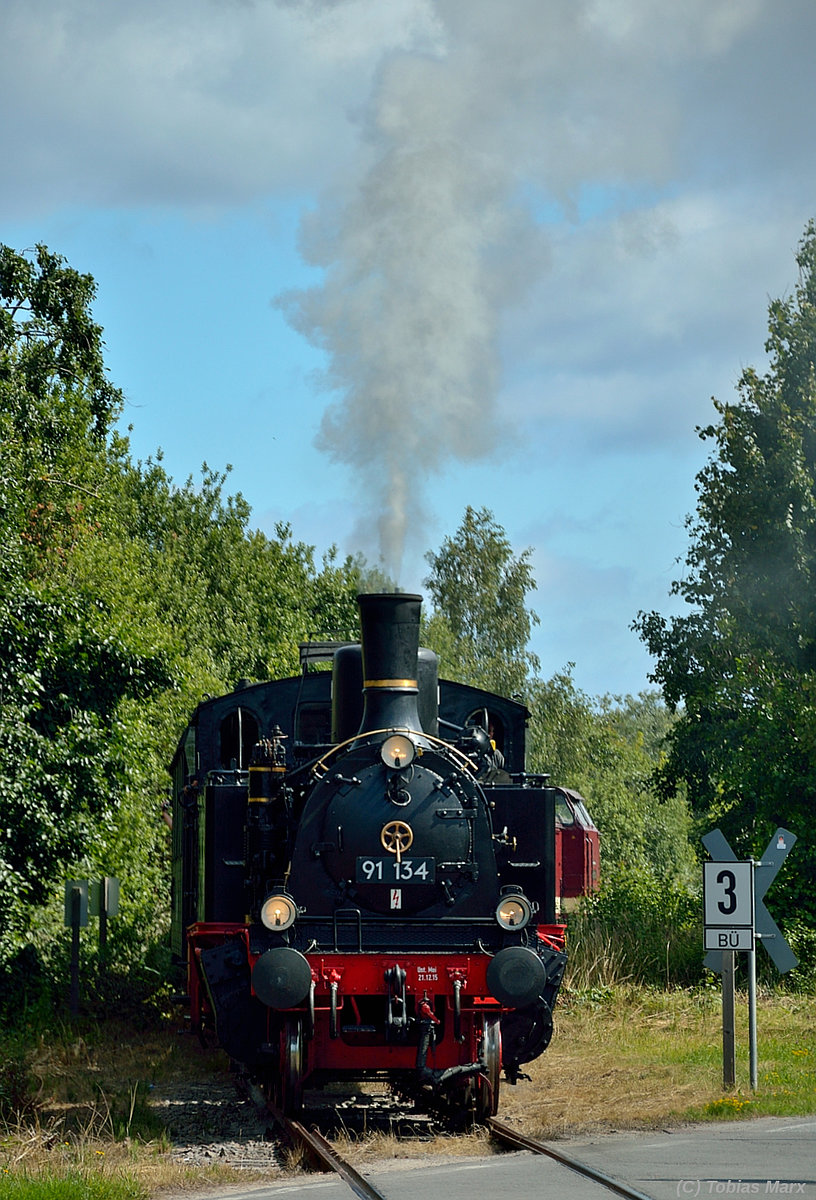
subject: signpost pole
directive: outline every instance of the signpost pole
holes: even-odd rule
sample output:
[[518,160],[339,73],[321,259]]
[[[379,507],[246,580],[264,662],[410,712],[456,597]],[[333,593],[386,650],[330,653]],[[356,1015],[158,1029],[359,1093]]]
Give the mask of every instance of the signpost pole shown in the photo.
[[[748,954],[748,988],[750,1087],[754,1092],[758,1085],[757,1015],[756,976],[756,937],[753,938],[751,948]],[[756,864],[752,862],[752,893],[754,890],[755,868]]]
[[722,1033],[723,1055],[723,1090],[733,1090],[736,1084],[735,1041],[735,962],[736,952],[727,950],[722,953],[722,1014],[723,1028]]
[[106,877],[101,880],[100,889],[99,924],[99,947],[100,967],[104,963],[107,947],[108,902],[108,878]]
[[752,952],[754,945],[754,868],[752,862],[714,861],[704,864],[704,892],[705,942],[707,949],[720,951],[722,978],[723,1058],[723,1090],[733,1090],[736,1084],[735,1043],[735,953],[740,950]]

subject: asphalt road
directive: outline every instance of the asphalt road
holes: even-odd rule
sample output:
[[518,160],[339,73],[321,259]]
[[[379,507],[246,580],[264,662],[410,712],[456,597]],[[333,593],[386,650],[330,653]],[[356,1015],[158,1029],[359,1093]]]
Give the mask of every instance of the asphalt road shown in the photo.
[[816,1118],[764,1118],[755,1120],[688,1127],[665,1133],[608,1135],[590,1140],[570,1140],[568,1152],[578,1159],[620,1178],[657,1200],[681,1200],[712,1197],[743,1196],[803,1196],[810,1200],[816,1200]]
[[[654,1200],[680,1200],[740,1196],[801,1196],[808,1200],[816,1200],[816,1118],[764,1118],[759,1120],[687,1127],[667,1132],[611,1134],[589,1139],[569,1139],[556,1144],[568,1154],[632,1186]],[[607,1200],[615,1193],[544,1157],[521,1152],[484,1158],[465,1158],[442,1164],[383,1165],[364,1172],[389,1200],[589,1200]],[[231,1200],[349,1200],[352,1194],[341,1180],[328,1176],[310,1177],[207,1194]]]

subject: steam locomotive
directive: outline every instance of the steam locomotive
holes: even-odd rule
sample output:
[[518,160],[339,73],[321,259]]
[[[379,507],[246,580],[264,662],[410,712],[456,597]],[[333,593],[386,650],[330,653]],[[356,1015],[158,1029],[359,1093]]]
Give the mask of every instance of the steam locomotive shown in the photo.
[[[172,765],[173,951],[185,964],[192,1025],[200,1034],[212,1029],[224,1050],[258,1080],[281,1111],[294,1116],[304,1107],[304,1093],[341,1080],[384,1079],[418,1104],[483,1119],[497,1111],[502,1074],[512,1084],[551,1041],[553,1008],[566,963],[563,926],[556,921],[556,808],[575,811],[576,796],[524,772],[525,707],[514,700],[439,679],[436,655],[419,646],[420,596],[397,593],[360,595],[361,643],[305,645],[300,677],[251,685],[199,705],[179,743]],[[312,661],[331,654],[332,671],[311,668]]]

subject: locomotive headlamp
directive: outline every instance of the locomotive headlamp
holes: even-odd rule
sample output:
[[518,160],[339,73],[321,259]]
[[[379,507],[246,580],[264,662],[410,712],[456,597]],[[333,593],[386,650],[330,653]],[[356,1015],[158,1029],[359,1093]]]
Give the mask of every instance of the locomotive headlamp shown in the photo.
[[292,898],[281,894],[276,894],[267,898],[262,905],[260,914],[262,923],[267,929],[280,932],[289,929],[295,921],[297,914],[297,907]]
[[382,761],[386,766],[396,769],[402,769],[412,764],[416,754],[416,746],[410,738],[402,734],[391,734],[382,744],[380,751]]
[[508,930],[519,930],[524,928],[528,923],[532,915],[532,905],[522,893],[513,893],[503,897],[496,909],[496,919],[501,928]]

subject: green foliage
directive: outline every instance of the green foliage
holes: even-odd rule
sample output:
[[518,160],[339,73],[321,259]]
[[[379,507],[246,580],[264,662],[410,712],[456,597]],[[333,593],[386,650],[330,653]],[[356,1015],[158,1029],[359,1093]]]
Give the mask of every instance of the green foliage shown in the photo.
[[683,791],[657,798],[652,774],[661,761],[672,719],[655,692],[593,702],[576,688],[570,674],[564,671],[545,682],[537,680],[531,684],[530,763],[533,770],[550,773],[554,780],[576,788],[587,798],[592,816],[601,834],[601,892],[585,901],[568,917],[570,977],[574,986],[594,986],[627,980],[659,986],[695,983],[702,974],[702,941],[698,867],[690,839],[692,825]]
[[786,986],[816,992],[816,928],[795,916],[787,915],[782,922],[782,931],[798,960],[798,966],[784,977]]
[[611,879],[604,881],[600,894],[582,901],[579,910],[568,917],[568,934],[570,953],[570,979],[575,986],[610,985],[626,981],[660,987],[688,986],[699,982],[702,976],[702,919],[700,899],[685,887],[658,879],[641,869],[628,871],[619,867]]
[[141,613],[157,602],[165,630],[174,632],[173,653],[209,678],[205,691],[234,686],[241,677],[253,680],[285,675],[298,669],[298,643],[316,630],[346,633],[355,628],[359,564],[349,558],[339,564],[332,550],[317,571],[311,547],[293,540],[289,525],[278,524],[274,539],[250,528],[251,510],[243,497],[223,494],[228,472],[218,473],[204,465],[199,487],[189,478],[183,487],[175,487],[158,460],[133,466],[124,445],[119,444],[120,487],[111,499],[117,525],[131,530],[130,552],[137,554],[142,580],[128,578],[126,593],[117,597],[120,607],[138,598]]
[[6,1031],[25,1028],[32,1025],[37,1026],[45,1014],[49,1013],[53,998],[53,978],[36,949],[30,944],[12,954],[7,954],[0,962],[0,1028]]
[[91,318],[94,283],[43,247],[26,256],[0,246],[0,803],[0,970],[5,961],[12,978],[16,953],[29,942],[58,977],[63,971],[62,885],[66,877],[119,876],[122,887],[120,913],[110,924],[105,989],[126,1004],[128,992],[149,995],[147,958],[164,932],[168,909],[167,831],[158,816],[168,763],[179,731],[202,694],[226,691],[241,678],[260,679],[297,670],[298,642],[316,631],[347,636],[357,625],[355,598],[364,563],[330,554],[316,567],[312,548],[297,541],[283,524],[271,538],[252,529],[246,500],[225,494],[226,474],[203,466],[201,480],[176,486],[157,459],[133,463],[127,439],[111,428],[123,401],[104,373],[102,331]]
[[594,757],[597,738],[597,714],[589,698],[576,687],[571,674],[571,663],[565,670],[557,673],[549,680],[534,679],[528,689],[528,704],[532,714],[528,735],[528,765],[531,770],[550,774],[553,780],[562,783],[574,780],[574,786],[588,782],[582,779],[585,769]]
[[[0,245],[0,509],[3,549],[23,550],[27,566],[47,548],[58,554],[72,542],[75,527],[82,522],[82,500],[95,494],[106,435],[122,406],[122,394],[107,380],[103,361],[101,328],[93,322],[89,309],[96,291],[93,279],[69,268],[61,257],[38,245],[33,260]],[[7,547],[9,522],[15,530],[17,546]],[[16,568],[16,552],[10,565]]]
[[706,825],[720,825],[739,856],[760,853],[778,824],[792,829],[800,839],[786,868],[784,886],[771,890],[768,906],[783,905],[816,926],[816,827],[813,818],[816,789],[816,335],[816,224],[809,224],[798,251],[799,281],[792,297],[770,304],[767,375],[748,369],[742,375],[735,404],[714,403],[720,420],[699,432],[702,439],[713,441],[713,454],[697,478],[698,508],[688,522],[691,542],[684,576],[671,589],[691,606],[691,613],[667,621],[656,613],[640,614],[636,625],[657,661],[654,676],[670,706],[681,714],[670,735],[668,755],[658,774],[662,792],[671,792],[684,781],[692,807]]
[[691,820],[682,790],[658,800],[651,779],[661,761],[665,739],[671,726],[671,718],[655,693],[642,693],[640,697],[610,698],[595,702],[577,689],[569,673],[561,672],[548,681],[533,680],[529,687],[529,702],[532,712],[529,734],[528,766],[534,771],[549,773],[554,781],[575,788],[585,796],[602,838],[602,877],[609,882],[633,878],[639,872],[645,880],[660,881],[685,887],[696,881],[696,859],[690,844]]
[[424,638],[439,656],[441,676],[510,696],[523,693],[530,671],[538,670],[538,658],[527,649],[532,626],[538,623],[538,616],[526,607],[527,593],[535,587],[528,550],[515,557],[505,532],[488,509],[475,510],[468,506],[458,531],[444,540],[439,552],[425,555],[431,571],[425,582],[435,609],[426,624]]
[[94,586],[84,587],[71,576],[75,551],[94,531],[84,504],[75,500],[78,493],[91,499],[106,467],[104,434],[119,406],[119,394],[106,380],[101,355],[101,330],[91,321],[88,306],[94,293],[93,281],[65,267],[61,259],[39,246],[34,263],[2,246],[0,250],[0,696],[0,788],[4,817],[0,832],[0,955],[21,942],[32,906],[43,904],[67,863],[81,856],[103,812],[114,813],[124,800],[120,706],[126,698],[139,701],[170,682],[162,657],[120,637],[111,613]]
[[[440,657],[440,674],[506,695],[523,694],[531,713],[528,734],[527,769],[549,774],[554,782],[577,789],[585,796],[600,831],[604,905],[593,917],[601,938],[610,937],[615,915],[654,913],[658,896],[676,896],[676,903],[700,903],[689,898],[698,881],[696,857],[690,842],[691,820],[683,788],[667,789],[659,800],[654,785],[654,772],[663,762],[666,740],[674,720],[657,693],[592,700],[576,688],[569,668],[544,681],[537,675],[538,661],[527,649],[532,626],[537,619],[525,606],[527,593],[534,585],[527,552],[516,558],[504,531],[488,511],[468,508],[457,534],[445,540],[439,553],[425,556],[433,572],[427,581],[435,607],[422,635]],[[664,974],[666,917],[660,917],[653,932]],[[638,935],[633,925],[629,944],[634,954]],[[682,956],[676,970],[685,973]],[[653,974],[653,965],[641,968]]]

